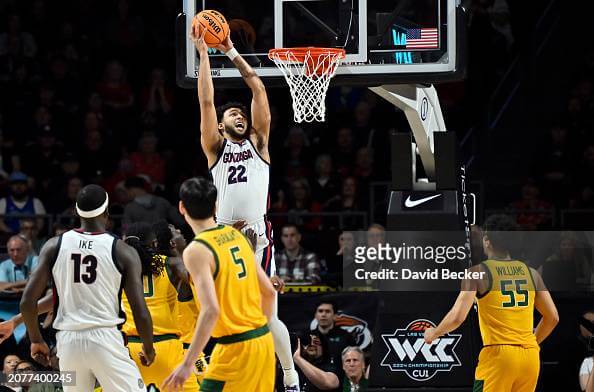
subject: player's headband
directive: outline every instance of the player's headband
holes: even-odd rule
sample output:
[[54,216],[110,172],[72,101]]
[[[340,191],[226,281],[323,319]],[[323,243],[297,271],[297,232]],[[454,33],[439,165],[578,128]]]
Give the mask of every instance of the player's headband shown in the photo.
[[98,216],[99,216],[105,212],[108,206],[109,202],[109,198],[107,192],[106,194],[106,198],[103,204],[99,207],[93,210],[89,211],[84,211],[79,208],[78,204],[76,204],[76,210],[78,215],[82,218],[89,218],[87,219],[94,218]]

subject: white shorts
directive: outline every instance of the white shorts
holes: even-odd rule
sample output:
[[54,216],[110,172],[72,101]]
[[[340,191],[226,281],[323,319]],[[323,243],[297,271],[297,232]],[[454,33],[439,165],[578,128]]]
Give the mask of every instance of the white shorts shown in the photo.
[[274,257],[274,247],[272,227],[271,223],[267,220],[264,219],[257,222],[245,226],[241,231],[245,233],[246,230],[251,229],[255,231],[258,235],[257,240],[256,252],[255,253],[256,260],[260,261],[262,267],[268,276],[274,276],[276,272],[276,269]]
[[124,345],[123,337],[120,331],[116,327],[96,328],[78,331],[57,331],[57,354],[61,371],[75,371],[76,386],[64,386],[64,392],[86,392],[93,391],[95,384],[95,380],[98,380],[104,392],[132,392],[147,391],[136,364],[130,357],[129,351]]

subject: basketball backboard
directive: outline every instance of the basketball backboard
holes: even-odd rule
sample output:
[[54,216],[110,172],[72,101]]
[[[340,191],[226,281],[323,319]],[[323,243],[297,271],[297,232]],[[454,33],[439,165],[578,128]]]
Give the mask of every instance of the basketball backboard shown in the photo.
[[[463,11],[458,0],[221,0],[184,0],[184,10],[177,18],[177,82],[181,87],[195,88],[199,59],[193,44],[188,38],[193,16],[204,9],[215,9],[223,13],[229,22],[233,41],[238,50],[264,80],[267,85],[280,85],[284,83],[282,74],[272,61],[268,59],[268,52],[271,48],[313,46],[345,48],[346,58],[338,69],[332,84],[342,84],[372,86],[393,83],[430,83],[458,79],[463,76],[464,34]],[[215,83],[220,86],[238,86],[242,84],[240,74],[224,54],[211,49],[211,71]]]

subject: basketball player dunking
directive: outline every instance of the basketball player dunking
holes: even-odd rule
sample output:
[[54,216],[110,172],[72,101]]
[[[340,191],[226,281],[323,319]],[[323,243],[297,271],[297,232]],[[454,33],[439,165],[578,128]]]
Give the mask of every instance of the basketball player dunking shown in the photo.
[[123,287],[127,295],[142,346],[139,354],[142,365],[149,366],[155,358],[152,320],[144,300],[140,258],[133,248],[106,232],[108,200],[107,192],[98,185],[87,185],[79,192],[76,202],[76,210],[81,219],[81,227],[48,240],[41,250],[39,258],[39,265],[33,273],[24,291],[21,302],[21,310],[31,342],[31,357],[46,366],[49,360],[49,348],[42,338],[37,321],[37,301],[44,293],[50,277],[54,284],[55,319],[52,325],[57,331],[57,353],[60,363],[60,371],[75,371],[76,386],[64,386],[64,391],[92,391],[97,379],[105,391],[147,391],[139,371],[124,345],[124,339],[118,328],[125,320],[121,311],[120,295]]
[[[233,61],[252,93],[251,117],[240,103],[228,103],[217,110],[214,105],[214,92],[207,47],[202,37],[192,36],[200,57],[200,65],[198,81],[198,96],[201,115],[201,146],[206,156],[213,180],[218,192],[216,222],[228,225],[245,225],[244,229],[252,228],[258,235],[256,256],[269,276],[275,276],[275,267],[271,225],[266,219],[268,200],[270,155],[268,149],[268,144],[270,129],[270,110],[265,86],[252,68],[238,53],[229,37],[216,48],[225,53]],[[294,367],[288,330],[278,317],[275,304],[275,311],[269,325],[274,338],[275,350],[284,371],[285,391],[299,391],[298,375]]]

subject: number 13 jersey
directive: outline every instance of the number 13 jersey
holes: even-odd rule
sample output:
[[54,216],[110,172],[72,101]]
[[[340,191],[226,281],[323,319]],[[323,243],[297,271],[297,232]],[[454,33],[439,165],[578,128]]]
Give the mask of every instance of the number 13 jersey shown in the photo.
[[239,220],[245,220],[248,225],[262,221],[267,211],[268,203],[269,177],[269,164],[261,157],[249,138],[239,143],[225,139],[216,162],[210,169],[214,184],[217,189],[217,206],[216,217],[218,223],[227,224],[232,224]]
[[115,259],[115,248],[117,240],[114,236],[108,233],[90,233],[77,230],[70,230],[60,237],[57,256],[51,269],[54,283],[54,300],[56,311],[53,327],[58,330],[81,330],[100,327],[113,327],[124,323],[124,317],[120,307],[120,299],[123,280]]

